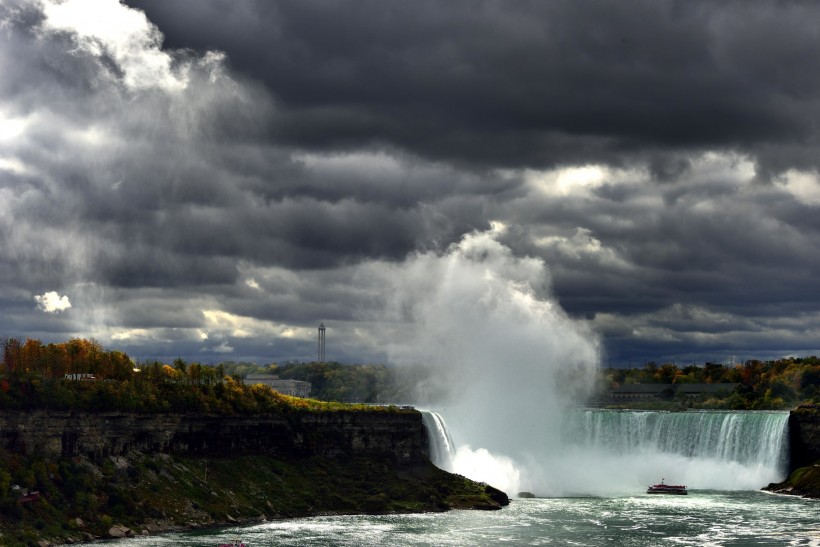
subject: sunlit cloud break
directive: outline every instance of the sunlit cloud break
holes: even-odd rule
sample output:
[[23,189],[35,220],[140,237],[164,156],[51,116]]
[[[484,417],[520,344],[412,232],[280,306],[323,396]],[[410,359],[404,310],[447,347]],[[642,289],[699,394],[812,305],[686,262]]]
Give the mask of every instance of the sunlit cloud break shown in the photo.
[[170,55],[161,49],[162,34],[147,18],[143,12],[107,0],[69,0],[64,2],[44,2],[43,7],[45,18],[41,29],[51,32],[67,32],[73,34],[77,50],[87,53],[99,58],[107,58],[116,63],[126,86],[131,89],[151,88],[155,87],[171,90],[184,88],[188,81],[184,74],[174,74],[173,61]]
[[50,291],[40,295],[33,296],[37,304],[38,308],[47,313],[59,313],[72,307],[71,303],[67,295],[60,296],[56,291]]

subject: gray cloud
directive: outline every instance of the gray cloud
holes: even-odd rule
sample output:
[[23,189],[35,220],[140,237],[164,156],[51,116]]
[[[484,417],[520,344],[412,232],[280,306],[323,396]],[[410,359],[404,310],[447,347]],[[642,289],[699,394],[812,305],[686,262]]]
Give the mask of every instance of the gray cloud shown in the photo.
[[591,161],[621,163],[635,157],[681,150],[732,149],[755,153],[772,171],[790,167],[764,152],[771,147],[788,149],[804,166],[817,166],[810,156],[817,139],[811,121],[817,112],[818,76],[816,6],[802,2],[640,2],[627,5],[602,2],[448,2],[446,7],[437,2],[290,2],[241,4],[217,0],[204,9],[197,2],[133,1],[159,23],[173,47],[216,48],[227,50],[234,68],[261,80],[272,93],[281,109],[273,133],[282,141],[314,149],[346,149],[382,143],[393,143],[423,156],[478,165],[543,166]]
[[[534,256],[546,262],[551,276],[533,291],[601,332],[608,362],[815,351],[820,185],[817,175],[818,62],[817,7],[809,3],[607,2],[257,2],[132,0],[140,12],[110,3],[131,25],[110,37],[50,20],[43,3],[21,0],[0,6],[0,302],[6,334],[59,340],[72,335],[93,336],[140,357],[185,356],[202,361],[312,359],[316,324],[324,320],[332,330],[327,356],[350,362],[388,358],[377,332],[391,288],[383,273],[413,262],[416,253],[444,253],[467,234],[503,224],[494,234],[516,257]],[[52,292],[67,296],[73,306],[59,314],[42,314],[33,297]]]

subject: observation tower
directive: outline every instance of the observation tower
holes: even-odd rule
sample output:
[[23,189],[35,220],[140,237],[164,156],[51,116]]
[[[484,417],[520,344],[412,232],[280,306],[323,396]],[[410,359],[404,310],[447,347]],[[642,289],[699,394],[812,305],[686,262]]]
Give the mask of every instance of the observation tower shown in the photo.
[[320,323],[318,330],[318,362],[323,363],[325,362],[325,334],[326,328],[323,323]]

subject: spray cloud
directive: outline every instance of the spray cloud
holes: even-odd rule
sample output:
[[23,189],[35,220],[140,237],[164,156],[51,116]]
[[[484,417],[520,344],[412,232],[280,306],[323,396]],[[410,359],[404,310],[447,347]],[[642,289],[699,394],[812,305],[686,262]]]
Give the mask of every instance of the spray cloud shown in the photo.
[[496,224],[491,231],[469,234],[443,254],[417,253],[392,274],[391,312],[401,330],[391,335],[390,355],[393,363],[409,365],[423,364],[433,371],[427,387],[434,387],[458,448],[452,470],[514,492],[534,472],[523,468],[522,462],[535,460],[553,444],[559,442],[562,407],[590,390],[598,367],[598,339],[585,323],[571,319],[549,293],[549,272],[541,259],[517,257],[497,240],[504,227]]

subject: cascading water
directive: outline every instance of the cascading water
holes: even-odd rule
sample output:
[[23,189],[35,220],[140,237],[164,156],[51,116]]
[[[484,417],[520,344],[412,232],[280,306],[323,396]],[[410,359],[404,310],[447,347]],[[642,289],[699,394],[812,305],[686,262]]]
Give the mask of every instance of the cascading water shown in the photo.
[[741,412],[719,411],[657,412],[569,409],[564,413],[561,430],[561,448],[549,455],[554,478],[542,476],[539,486],[555,493],[599,493],[631,491],[664,478],[673,482],[686,484],[692,489],[737,490],[757,489],[785,478],[788,456],[788,412]]
[[[664,478],[677,483],[685,483],[692,489],[737,490],[757,489],[785,477],[788,455],[788,412],[747,412],[710,411],[667,412],[565,409],[558,439],[541,445],[551,447],[534,458],[530,455],[512,464],[521,475],[515,482],[521,487],[547,496],[616,494],[642,492],[645,486]],[[438,467],[471,476],[470,469],[465,466],[465,457],[476,459],[476,452],[454,444],[443,418],[439,413],[423,410],[423,419],[428,432],[431,459]]]
[[462,445],[458,447],[454,443],[443,417],[438,412],[427,410],[421,410],[424,425],[427,431],[430,460],[438,467],[445,470],[459,473],[479,481],[486,482],[517,493],[520,474],[513,461],[506,457],[491,453],[486,449],[482,448],[474,449],[468,445]]
[[653,451],[693,458],[706,458],[725,463],[771,467],[776,470],[784,470],[787,463],[787,412],[735,412],[715,411],[685,412],[654,412],[588,410],[577,412],[568,412],[563,423],[562,436],[565,442],[620,454],[640,454]]
[[421,410],[423,422],[427,431],[429,448],[430,460],[434,464],[440,468],[448,471],[452,471],[452,465],[455,454],[455,447],[448,429],[444,420],[439,413],[433,411]]

